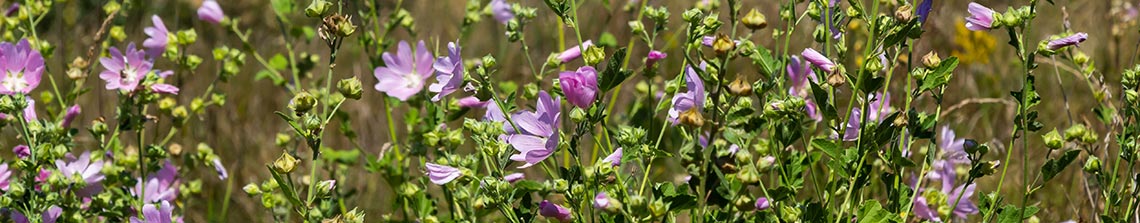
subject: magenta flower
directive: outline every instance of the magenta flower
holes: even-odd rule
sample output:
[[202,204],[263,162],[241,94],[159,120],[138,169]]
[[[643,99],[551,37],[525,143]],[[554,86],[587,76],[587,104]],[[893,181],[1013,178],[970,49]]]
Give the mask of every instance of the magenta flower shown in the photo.
[[592,40],[587,40],[580,45],[581,46],[576,46],[568,48],[564,51],[560,53],[556,56],[559,61],[563,63],[569,62],[580,57],[582,53],[582,50],[587,49],[593,45]]
[[8,164],[4,163],[0,163],[0,191],[6,191],[9,189],[10,183],[9,178],[11,177],[12,173],[9,169]]
[[489,3],[491,8],[493,17],[498,21],[503,24],[507,24],[510,20],[514,18],[515,15],[512,10],[512,6],[504,0],[493,0]]
[[163,223],[182,222],[180,221],[174,221],[173,212],[173,207],[168,201],[163,201],[159,204],[145,204],[142,211],[144,219],[141,220],[136,217],[138,216],[133,216],[129,219],[131,223]]
[[994,28],[995,16],[994,18],[995,11],[989,8],[975,2],[968,3],[968,11],[970,14],[966,19],[966,23],[965,25],[967,29],[975,31],[981,31],[988,30]]
[[826,73],[833,73],[836,66],[836,64],[826,57],[813,49],[809,48],[806,48],[802,51],[801,56],[810,63],[820,69]]
[[435,164],[433,163],[424,163],[427,170],[427,173],[432,183],[439,185],[443,185],[452,181],[463,175],[462,172],[457,168],[449,166]]
[[22,39],[21,41],[14,45],[8,42],[0,43],[0,71],[5,72],[0,75],[0,94],[10,95],[21,94],[27,94],[37,87],[41,79],[41,76],[44,69],[44,60],[42,56],[38,51],[31,49],[30,44],[26,39]]
[[421,91],[426,80],[433,75],[432,56],[427,50],[423,41],[419,41],[414,56],[410,46],[407,42],[401,41],[398,46],[397,54],[393,57],[390,53],[385,52],[382,57],[387,67],[377,67],[374,71],[374,76],[380,81],[375,85],[375,89],[398,99],[404,101]]
[[525,175],[522,173],[513,173],[505,176],[504,175],[504,180],[510,183],[514,183],[520,180],[524,179]]
[[646,58],[646,67],[653,67],[657,61],[659,61],[667,57],[667,54],[663,52],[655,50],[651,50],[648,54]]
[[814,121],[818,122],[822,121],[823,118],[819,111],[818,106],[812,99],[806,99],[805,102],[805,112],[809,118],[813,119]]
[[1086,33],[1080,32],[1075,34],[1065,37],[1049,41],[1046,47],[1050,50],[1057,50],[1064,47],[1076,45],[1087,40],[1088,36]]
[[14,16],[18,12],[20,8],[20,4],[18,3],[13,3],[5,10],[4,15],[6,17],[10,17]]
[[177,168],[168,159],[164,164],[162,168],[145,180],[140,179],[134,188],[131,189],[131,194],[137,197],[141,194],[143,199],[150,203],[156,203],[166,201],[174,201],[179,194],[179,182]]
[[18,145],[14,147],[13,148],[13,152],[17,157],[21,159],[29,157],[31,154],[30,148],[26,145]]
[[539,205],[539,212],[542,216],[559,220],[561,222],[569,222],[572,218],[570,210],[561,206],[548,201],[549,200],[543,200]]
[[757,198],[755,205],[756,210],[761,211],[768,210],[771,206],[771,204],[767,197],[759,197],[761,198]]
[[461,108],[482,108],[487,107],[489,103],[492,104],[490,100],[486,101],[480,101],[477,97],[473,96],[467,96],[469,97],[465,97],[458,100],[458,103]]
[[214,0],[205,0],[199,8],[198,7],[197,14],[200,20],[216,24],[220,22],[225,16],[223,11],[219,4]]
[[[675,94],[672,100],[672,106],[668,112],[668,116],[667,119],[674,125],[679,123],[679,117],[681,113],[694,109],[698,111],[698,112],[703,109],[705,100],[705,89],[704,84],[697,73],[692,66],[687,66],[685,76],[687,92]],[[707,64],[703,62],[699,66],[700,70],[704,70]]]
[[[46,210],[41,214],[42,223],[55,223],[59,218],[62,214],[63,209],[57,206],[53,205]],[[10,216],[12,221],[18,223],[29,223],[30,221],[26,216],[19,212],[13,211]]]
[[593,103],[598,90],[597,77],[597,72],[594,67],[588,66],[584,66],[575,71],[564,71],[559,74],[559,79],[561,88],[568,102],[578,107],[585,109],[589,108]]
[[598,192],[594,198],[593,202],[593,206],[598,209],[605,209],[610,207],[611,203],[608,196],[603,190],[602,192]]
[[519,153],[510,156],[511,161],[512,160],[526,163],[518,168],[526,168],[539,163],[554,153],[558,146],[560,137],[560,99],[555,97],[553,99],[546,91],[540,91],[536,111],[532,112],[523,111],[512,114],[511,118],[519,128],[517,132],[511,124],[504,124],[504,127],[507,131],[506,141],[512,145]]
[[178,87],[168,84],[154,84],[150,86],[151,91],[156,93],[163,94],[169,94],[176,95],[178,94],[180,89]]
[[[952,216],[946,216],[962,220],[966,219],[968,215],[975,214],[979,212],[978,206],[971,200],[975,190],[976,184],[963,185],[955,186],[956,174],[954,164],[948,161],[942,160],[937,160],[934,164],[934,170],[927,174],[927,179],[931,181],[941,181],[941,190],[931,191],[926,188],[919,188],[915,190],[920,196],[915,197],[913,210],[916,216],[920,218],[936,222],[942,222],[939,212],[939,207],[950,207],[952,211]],[[931,203],[928,199],[926,195],[934,195],[939,193],[944,200],[943,203]],[[913,189],[915,181],[910,184]]]
[[448,46],[449,55],[446,57],[439,57],[434,64],[434,69],[438,74],[436,77],[437,83],[431,84],[427,90],[437,93],[431,100],[436,103],[443,97],[448,95],[460,88],[463,82],[464,76],[464,68],[462,59],[460,56],[461,48],[456,42],[449,42]]
[[144,33],[149,37],[143,42],[143,46],[147,49],[147,54],[151,57],[159,57],[165,51],[169,41],[168,36],[169,32],[160,17],[156,15],[152,15],[153,27],[148,27],[144,28]]
[[228,172],[220,160],[220,159],[216,158],[212,160],[212,164],[220,180],[226,180],[228,177]]
[[614,166],[620,166],[621,164],[623,154],[621,146],[608,156],[603,159],[602,162],[606,162],[610,163]]
[[153,65],[150,61],[146,60],[145,52],[137,49],[132,42],[126,49],[126,55],[122,54],[117,48],[113,47],[110,50],[111,57],[107,58],[99,58],[105,69],[100,75],[100,78],[107,82],[106,89],[111,90],[118,90],[130,92],[138,88],[140,83],[151,70]]
[[81,108],[77,104],[68,108],[68,109],[61,124],[62,127],[66,128],[70,126],[70,125],[77,117],[81,112]]
[[56,160],[55,163],[59,172],[70,179],[73,176],[79,176],[85,181],[86,185],[84,188],[79,189],[76,193],[83,197],[91,196],[100,192],[103,188],[100,182],[105,178],[101,171],[103,168],[103,161],[91,161],[90,151],[81,154],[78,159],[74,158],[70,153],[66,158],[67,162],[63,160]]

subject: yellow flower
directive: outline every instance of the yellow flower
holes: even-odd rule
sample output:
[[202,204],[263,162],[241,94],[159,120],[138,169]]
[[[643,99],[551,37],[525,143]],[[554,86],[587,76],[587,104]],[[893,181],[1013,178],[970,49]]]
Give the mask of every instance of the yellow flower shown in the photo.
[[965,64],[987,64],[991,61],[989,56],[995,49],[996,39],[987,32],[983,32],[971,31],[966,28],[964,20],[959,20],[955,26],[954,44],[958,46],[952,51],[952,55],[959,58],[960,61]]

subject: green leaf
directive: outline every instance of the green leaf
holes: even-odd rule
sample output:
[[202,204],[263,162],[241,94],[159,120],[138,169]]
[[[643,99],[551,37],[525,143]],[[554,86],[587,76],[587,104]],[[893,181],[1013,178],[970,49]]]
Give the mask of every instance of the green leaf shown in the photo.
[[527,193],[532,192],[542,191],[543,189],[543,185],[535,181],[529,180],[521,180],[523,181],[516,182],[514,185],[516,189]]
[[275,70],[286,70],[288,67],[288,61],[284,56],[280,54],[275,54],[268,62],[269,67]]
[[750,57],[752,60],[754,65],[760,66],[762,72],[766,77],[770,77],[777,74],[781,66],[781,61],[777,60],[774,56],[772,56],[770,51],[764,47],[760,45],[756,45],[755,51]]
[[255,80],[260,80],[268,78],[276,85],[280,86],[284,86],[285,82],[286,82],[284,78],[280,76],[275,73],[268,70],[262,70],[255,74]]
[[292,13],[294,9],[294,7],[293,0],[271,0],[271,3],[273,8],[278,15],[287,15]]
[[900,217],[888,211],[884,210],[879,202],[875,200],[869,200],[862,204],[857,215],[858,217],[858,223],[875,223],[898,222],[902,221]]
[[1081,150],[1071,150],[1066,152],[1059,157],[1055,159],[1051,159],[1045,163],[1042,167],[1041,171],[1046,182],[1061,172],[1080,155]]
[[350,149],[352,150],[339,150],[326,147],[321,149],[321,158],[330,161],[341,164],[348,165],[354,165],[358,162],[360,154],[360,150]]
[[621,68],[623,62],[627,54],[627,48],[620,48],[611,56],[605,70],[602,73],[598,78],[599,86],[601,92],[607,92],[620,84],[628,78],[632,73],[632,72]]
[[275,170],[270,166],[266,166],[270,171],[272,176],[277,183],[282,189],[285,194],[286,198],[297,208],[304,207],[297,194],[292,186],[292,184],[287,181],[285,181],[283,177]]
[[[998,223],[1019,223],[1026,219],[1030,218],[1039,210],[1037,207],[1033,206],[1026,207],[1024,213],[1020,209],[1015,206],[1011,205],[1007,205],[1002,208],[1000,213],[998,215]],[[1019,213],[1022,217],[1018,218]]]
[[839,160],[846,164],[847,161],[843,155],[843,149],[839,145],[835,143],[830,140],[824,139],[813,139],[811,142],[812,147],[819,149],[833,159]]

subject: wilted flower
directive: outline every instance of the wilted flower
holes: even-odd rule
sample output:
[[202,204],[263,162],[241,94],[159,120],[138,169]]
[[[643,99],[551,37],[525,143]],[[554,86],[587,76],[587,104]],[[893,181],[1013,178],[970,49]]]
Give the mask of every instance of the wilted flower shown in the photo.
[[137,197],[141,195],[144,200],[148,203],[155,203],[165,201],[173,201],[179,194],[179,182],[177,168],[168,160],[164,163],[163,167],[144,180],[140,179],[134,188],[131,189],[131,194]]
[[29,157],[31,153],[30,148],[26,145],[18,145],[13,148],[13,152],[17,157],[21,159]]
[[18,3],[13,3],[5,10],[4,15],[6,17],[11,17],[17,14],[21,5]]
[[472,96],[467,96],[469,97],[465,97],[458,100],[458,103],[461,108],[482,108],[487,106],[487,105],[492,102],[490,100],[486,101],[482,101],[477,98],[478,97]]
[[[668,120],[674,125],[678,124],[682,113],[694,110],[696,110],[698,115],[704,106],[705,98],[705,89],[704,84],[697,73],[692,66],[687,66],[685,76],[687,90],[687,92],[675,94],[672,100],[672,106],[668,112]],[[703,71],[707,65],[706,63],[702,62],[699,67]]]
[[968,6],[968,11],[970,14],[966,19],[965,27],[970,30],[976,31],[980,31],[987,30],[994,28],[995,16],[994,18],[995,11],[989,8],[975,2],[971,2]]
[[505,181],[506,181],[510,183],[514,183],[520,180],[521,180],[526,176],[522,173],[511,173],[513,174],[509,174],[503,177]]
[[445,96],[455,91],[461,87],[464,77],[464,67],[462,59],[460,55],[461,51],[461,47],[455,42],[448,42],[448,49],[449,55],[446,57],[439,57],[434,64],[434,69],[439,75],[435,77],[438,82],[430,85],[428,91],[438,93],[430,99],[435,103]]
[[91,161],[90,151],[81,154],[78,160],[69,154],[68,153],[67,161],[61,160],[55,160],[56,167],[60,173],[69,178],[77,175],[85,181],[86,185],[82,188],[76,191],[77,194],[84,197],[90,196],[98,193],[103,189],[101,182],[105,177],[102,172],[103,166],[103,161]]
[[61,124],[61,126],[66,128],[70,126],[70,125],[77,117],[81,112],[81,108],[77,104],[68,108],[68,109]]
[[462,176],[462,172],[457,168],[449,166],[435,164],[433,163],[424,163],[427,170],[427,174],[429,177],[431,182],[438,185],[443,185],[452,181],[461,176]]
[[3,59],[3,63],[0,68],[4,73],[0,75],[0,94],[10,95],[19,94],[27,94],[37,87],[41,79],[41,75],[44,69],[44,60],[42,56],[38,51],[31,49],[30,44],[26,39],[22,39],[21,41],[14,45],[8,42],[0,43],[0,59]]
[[156,206],[156,204],[145,204],[142,211],[144,220],[137,219],[137,216],[133,216],[129,219],[131,223],[169,223],[173,222],[173,207],[168,201],[163,201]]
[[1069,36],[1049,41],[1046,47],[1050,50],[1057,50],[1064,47],[1076,45],[1087,40],[1088,36],[1086,33],[1080,32]]
[[375,89],[403,101],[418,93],[423,87],[425,81],[433,75],[432,60],[432,56],[427,50],[423,41],[419,42],[414,55],[411,48],[407,42],[401,41],[398,46],[397,54],[393,57],[390,53],[386,52],[381,56],[388,67],[377,67],[374,71],[374,76],[380,81],[375,85]]
[[130,43],[126,49],[126,55],[122,54],[117,48],[113,47],[110,50],[110,58],[99,58],[105,69],[99,77],[107,82],[106,89],[113,90],[133,91],[138,88],[139,84],[151,70],[153,64],[147,60],[144,51],[136,49],[134,44]]
[[833,73],[835,68],[836,64],[826,57],[813,49],[807,48],[802,51],[801,56],[803,56],[808,62],[827,73]]
[[614,166],[620,166],[621,164],[623,154],[621,146],[608,156],[601,161],[610,163]]
[[570,210],[565,208],[561,206],[548,201],[549,200],[543,200],[539,205],[539,213],[543,216],[549,218],[553,218],[558,220],[562,222],[569,222],[572,218]]
[[214,0],[205,0],[199,8],[198,7],[197,14],[199,19],[208,22],[216,24],[220,22],[225,16],[223,11],[219,4]]
[[556,97],[551,97],[546,91],[540,91],[535,112],[529,112],[525,111],[512,114],[512,118],[519,128],[517,132],[511,125],[505,123],[504,127],[507,133],[506,140],[520,153],[511,155],[509,159],[526,163],[517,168],[526,168],[536,164],[542,161],[554,153],[558,146],[560,138],[560,99]]
[[562,90],[568,102],[578,107],[585,109],[590,107],[593,103],[598,90],[597,77],[597,72],[594,67],[588,66],[584,66],[575,71],[564,71],[559,74],[559,79]]
[[576,46],[568,48],[564,51],[556,55],[557,60],[562,63],[566,63],[578,58],[582,56],[582,50],[589,48],[593,46],[592,40],[587,40],[580,45],[581,46]]
[[494,18],[501,23],[505,24],[509,22],[510,20],[514,18],[515,14],[512,10],[512,6],[504,0],[492,0],[490,3],[491,10]]
[[12,173],[9,169],[8,164],[4,163],[0,163],[0,191],[6,191],[9,189],[10,183],[9,178],[11,177]]
[[212,164],[220,180],[226,180],[228,177],[228,172],[220,160],[220,159],[216,158],[212,160]]
[[147,49],[147,54],[151,57],[158,57],[165,51],[169,41],[168,36],[169,32],[160,17],[156,15],[152,15],[153,27],[148,27],[144,28],[144,33],[149,37],[143,42],[143,46]]
[[761,211],[768,210],[771,206],[770,202],[767,197],[761,197],[757,199],[755,204],[756,210]]

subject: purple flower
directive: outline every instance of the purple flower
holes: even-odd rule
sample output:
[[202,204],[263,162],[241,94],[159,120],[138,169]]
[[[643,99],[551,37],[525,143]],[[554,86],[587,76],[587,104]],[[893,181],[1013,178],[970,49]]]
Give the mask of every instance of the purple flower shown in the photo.
[[[966,219],[967,215],[979,213],[979,210],[977,206],[971,199],[975,191],[976,184],[963,185],[955,186],[956,173],[954,164],[948,161],[942,160],[936,160],[933,166],[935,169],[927,174],[927,179],[931,181],[940,181],[941,185],[940,190],[928,190],[925,188],[918,188],[916,192],[920,195],[915,197],[914,205],[913,209],[917,217],[928,220],[938,222],[942,221],[939,215],[939,207],[947,207],[958,204],[952,208],[953,217],[960,219]],[[913,182],[910,187],[914,187]]]
[[439,185],[443,185],[452,181],[456,179],[462,175],[462,172],[457,168],[449,166],[435,164],[433,163],[424,163],[427,170],[427,173],[432,183]]
[[6,191],[9,189],[10,183],[9,178],[11,177],[12,173],[9,169],[8,164],[4,163],[0,163],[0,191]]
[[610,207],[611,203],[607,195],[604,191],[602,192],[598,192],[594,198],[593,202],[593,206],[598,209],[606,209]]
[[601,161],[610,163],[614,166],[620,166],[621,164],[623,154],[621,146],[615,150],[615,151]]
[[10,95],[21,94],[27,94],[37,87],[41,79],[41,75],[44,69],[44,60],[42,56],[38,51],[31,49],[30,44],[26,39],[22,39],[21,41],[14,45],[8,42],[0,43],[0,68],[4,73],[0,75],[0,94]]
[[205,0],[199,8],[198,7],[197,14],[199,19],[208,22],[216,24],[220,22],[225,16],[223,11],[219,4],[214,0]]
[[[498,105],[498,104],[492,101],[488,101],[484,104],[486,105],[486,110],[482,120],[488,121],[501,122],[506,120],[503,112]],[[503,126],[505,130],[512,131],[514,130],[510,124],[506,124]]]
[[823,118],[819,111],[818,106],[812,99],[806,99],[805,102],[805,112],[809,118],[813,119],[814,121],[818,122],[822,121]]
[[150,86],[151,91],[161,94],[171,94],[176,95],[178,94],[180,89],[177,87],[173,85],[167,84],[154,84]]
[[149,37],[143,42],[143,46],[147,49],[147,54],[151,57],[159,57],[165,51],[169,41],[168,36],[169,32],[160,17],[156,15],[152,15],[153,27],[148,27],[144,28],[144,33]]
[[20,5],[19,3],[13,3],[5,10],[4,15],[6,17],[11,17],[15,15],[19,11]]
[[513,173],[505,176],[504,175],[504,180],[510,183],[514,183],[518,181],[523,179],[526,176],[522,173]]
[[438,101],[443,97],[459,89],[463,82],[464,70],[463,62],[460,56],[461,48],[456,42],[449,42],[448,47],[449,55],[446,57],[439,57],[434,64],[434,69],[439,75],[435,77],[438,82],[430,85],[428,91],[438,93],[431,99],[434,103]]
[[405,101],[422,90],[424,83],[433,73],[432,62],[432,56],[427,50],[423,41],[419,41],[414,56],[410,46],[406,41],[400,41],[397,53],[394,58],[390,53],[386,52],[381,56],[387,67],[377,67],[374,71],[374,76],[380,81],[375,85],[375,89],[398,99],[401,101]]
[[965,25],[967,29],[975,31],[981,31],[988,30],[993,28],[994,17],[995,11],[982,5],[975,2],[968,3],[968,11],[970,14],[966,19],[966,23]]
[[920,24],[924,23],[929,14],[932,10],[932,5],[934,0],[924,0],[917,8],[917,13],[919,21]]
[[667,57],[667,54],[663,52],[655,50],[651,50],[647,55],[646,60],[646,67],[653,67],[657,61],[659,61]]
[[100,182],[104,179],[104,175],[101,172],[103,168],[103,161],[91,161],[90,151],[81,154],[77,160],[69,154],[66,158],[69,161],[59,160],[55,161],[56,167],[60,173],[69,178],[76,175],[80,177],[85,181],[86,185],[85,187],[80,189],[76,193],[84,197],[90,196],[99,193],[103,188]]
[[458,103],[461,108],[483,108],[488,106],[488,104],[493,104],[490,100],[486,101],[480,101],[477,97],[473,96],[467,96],[469,97],[465,97],[458,100]]
[[62,127],[66,128],[70,126],[70,125],[77,117],[81,112],[81,108],[77,104],[68,108],[68,109],[61,124]]
[[155,204],[145,204],[142,211],[144,219],[142,220],[138,219],[137,216],[133,216],[129,219],[131,223],[173,223],[173,207],[168,201],[163,201],[156,206]]
[[[705,100],[705,89],[704,84],[697,73],[692,66],[687,66],[685,76],[687,90],[687,92],[675,94],[672,100],[672,108],[668,111],[668,115],[667,119],[674,125],[679,123],[679,117],[681,113],[694,109],[698,111],[698,112],[703,109]],[[707,65],[706,63],[702,62],[699,67],[703,71]]]
[[957,138],[955,132],[948,126],[943,126],[937,140],[939,149],[941,149],[943,158],[955,164],[968,164],[970,161],[964,149],[965,139]]
[[220,159],[216,158],[212,160],[212,164],[214,168],[217,173],[220,180],[226,180],[228,177],[228,172],[220,160]]
[[813,70],[798,57],[793,55],[790,58],[786,69],[788,74],[789,86],[789,94],[805,98],[807,99],[809,86],[808,87],[809,80],[812,82],[816,82],[817,78]]
[[25,98],[27,102],[27,106],[24,108],[23,113],[26,122],[31,122],[35,120],[39,118],[35,110],[35,102],[37,102],[30,97],[25,97]]
[[572,216],[570,210],[563,207],[559,205],[552,203],[547,200],[543,200],[539,205],[539,211],[540,215],[549,218],[553,218],[558,220],[562,222],[569,222]]
[[525,164],[517,168],[526,168],[539,163],[554,153],[558,146],[560,137],[560,99],[556,97],[552,98],[546,91],[540,91],[535,112],[518,112],[511,115],[512,119],[518,127],[518,131],[508,124],[503,126],[507,131],[506,141],[512,145],[519,153],[510,156],[510,160],[525,162]]
[[21,159],[29,157],[31,154],[30,148],[26,145],[18,145],[13,148],[13,152],[17,157]]
[[131,194],[137,197],[141,194],[143,199],[150,203],[156,203],[166,201],[174,201],[179,194],[179,180],[177,174],[177,169],[168,159],[164,164],[162,168],[145,180],[140,179],[134,188],[131,189]]
[[1052,40],[1048,42],[1047,47],[1050,50],[1057,50],[1064,47],[1076,45],[1087,40],[1088,36],[1086,33],[1080,32],[1075,34],[1065,37],[1058,39]]
[[[54,205],[45,210],[41,215],[42,223],[55,223],[61,215],[63,210],[59,207]],[[20,212],[12,212],[10,217],[13,222],[20,223],[30,223],[29,219]]]
[[868,100],[870,104],[868,108],[868,119],[874,121],[879,122],[886,118],[893,110],[889,103],[891,97],[890,96],[889,92],[885,93],[877,93],[873,95]]
[[761,198],[757,198],[755,205],[756,210],[761,211],[768,210],[771,206],[770,202],[767,197],[759,197]]
[[805,48],[801,54],[807,61],[818,68],[827,73],[833,73],[836,66],[836,64],[826,57],[813,49],[809,48]]
[[100,78],[107,82],[106,89],[110,90],[133,91],[138,88],[139,84],[151,70],[153,65],[150,61],[146,60],[145,51],[136,49],[134,43],[130,43],[126,49],[126,55],[122,54],[117,48],[113,47],[110,50],[111,57],[107,58],[99,58],[105,69],[100,75]]
[[844,130],[844,133],[842,137],[843,141],[854,141],[858,139],[860,132],[861,116],[862,112],[861,109],[856,107],[851,110],[849,117]]
[[597,77],[597,72],[593,66],[584,66],[575,71],[564,71],[559,74],[559,79],[561,88],[568,102],[578,107],[585,109],[589,108],[593,103],[598,90]]
[[559,61],[563,63],[566,63],[578,58],[581,56],[582,52],[581,50],[587,49],[593,45],[592,40],[587,40],[578,46],[571,47],[560,53],[556,56]]
[[[702,39],[701,44],[704,46],[708,47],[712,47],[716,39],[716,36],[703,36]],[[735,45],[739,45],[742,43],[738,40],[733,40],[733,41]]]
[[490,3],[491,10],[494,18],[501,23],[505,24],[509,22],[515,15],[512,10],[512,6],[504,0],[492,0]]

